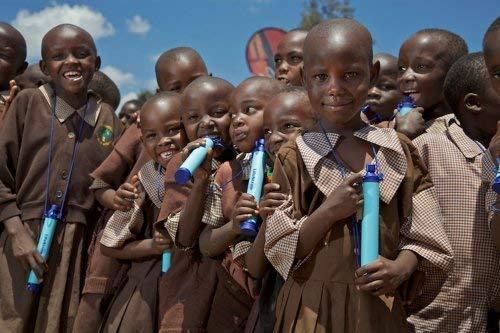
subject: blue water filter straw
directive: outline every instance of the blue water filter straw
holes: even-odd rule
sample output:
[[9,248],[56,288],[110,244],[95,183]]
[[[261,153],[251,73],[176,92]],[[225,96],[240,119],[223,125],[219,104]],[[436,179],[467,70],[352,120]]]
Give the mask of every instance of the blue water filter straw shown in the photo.
[[416,106],[412,98],[408,95],[404,95],[402,102],[398,104],[398,111],[401,116],[404,116],[411,111],[411,109],[415,108]]
[[214,147],[214,139],[206,137],[205,140],[205,146],[198,147],[192,151],[188,157],[182,164],[176,172],[175,175],[175,180],[177,184],[183,185],[187,183],[192,177],[194,173],[203,162],[208,152],[208,149]]
[[364,203],[363,216],[361,224],[361,266],[366,265],[378,259],[379,253],[379,211],[380,189],[380,178],[376,171],[376,164],[369,164],[366,168],[366,173],[364,177],[362,186]]
[[[254,150],[252,154],[252,158],[251,169],[249,180],[247,188],[247,193],[251,194],[255,199],[257,203],[260,201],[264,182],[265,166],[265,160],[264,139],[260,139],[256,141]],[[240,229],[243,234],[249,236],[255,236],[258,231],[257,218],[258,217],[254,216],[240,223]]]
[[382,119],[379,114],[370,112],[372,111],[369,105],[365,105],[361,110],[361,111],[367,118],[369,122],[373,124],[377,124],[381,122],[382,120]]
[[164,275],[169,269],[170,268],[171,254],[169,251],[164,251],[162,255],[162,262],[161,271],[161,275]]
[[[55,232],[60,212],[60,207],[57,205],[51,205],[48,211],[45,212],[44,216],[44,220],[37,248],[38,251],[46,262],[49,256],[49,252],[51,245]],[[37,293],[40,288],[40,283],[33,270],[31,270],[29,274],[27,285],[27,290],[33,293]]]

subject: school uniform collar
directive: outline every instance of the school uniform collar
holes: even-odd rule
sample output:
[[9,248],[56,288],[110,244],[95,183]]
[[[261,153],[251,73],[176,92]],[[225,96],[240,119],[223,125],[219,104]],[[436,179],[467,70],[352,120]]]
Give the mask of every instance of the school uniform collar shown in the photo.
[[138,174],[139,179],[150,199],[157,208],[161,208],[165,192],[164,179],[164,167],[158,167],[158,164],[151,160],[142,167]]
[[[77,112],[80,117],[84,117],[83,116],[85,112],[85,117],[84,119],[87,124],[93,127],[95,127],[101,108],[101,101],[98,97],[93,91],[89,90],[88,93],[88,103],[80,108],[79,109],[75,109],[71,106],[64,100],[58,96],[56,98],[56,108],[55,112],[56,116],[60,123],[64,123],[74,112]],[[50,108],[52,107],[54,92],[49,83],[41,86],[39,88],[46,100]]]
[[475,141],[465,134],[457,119],[454,117],[448,120],[446,124],[447,132],[448,135],[453,142],[464,156],[465,158],[470,159],[474,159],[475,157],[484,153],[482,148]]
[[[324,133],[318,132],[307,132],[297,138],[296,142],[305,164],[307,170],[316,186],[326,195],[328,195],[343,182],[342,166],[337,164],[331,150],[330,143],[335,148],[341,135],[334,133],[326,133],[326,138]],[[406,174],[407,168],[407,160],[399,139],[396,133],[393,129],[383,128],[378,128],[374,126],[368,125],[359,130],[354,133],[355,136],[374,145],[376,150],[378,147],[377,158],[379,165],[379,171],[384,175],[384,179],[380,184],[380,194],[382,201],[389,204]],[[365,174],[365,169],[360,173]],[[352,174],[349,170],[346,174]]]
[[444,133],[446,130],[448,121],[452,119],[456,119],[455,115],[452,113],[439,117],[431,120],[425,123],[424,128],[425,126],[425,132],[428,133]]

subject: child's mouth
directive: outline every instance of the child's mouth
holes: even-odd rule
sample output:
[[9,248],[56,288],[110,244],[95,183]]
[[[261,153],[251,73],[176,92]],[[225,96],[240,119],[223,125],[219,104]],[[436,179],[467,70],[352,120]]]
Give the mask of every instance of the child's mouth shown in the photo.
[[247,138],[248,134],[248,132],[244,130],[240,129],[235,129],[237,130],[234,130],[233,138],[235,142],[240,142]]
[[289,78],[288,80],[287,77],[283,76],[279,76],[278,79],[281,82],[285,84],[289,84],[290,82]]
[[77,71],[68,71],[63,74],[64,78],[65,78],[71,81],[75,82],[79,81],[83,79],[81,72]]
[[164,162],[168,162],[178,151],[177,149],[171,149],[163,151],[159,154],[160,159]]

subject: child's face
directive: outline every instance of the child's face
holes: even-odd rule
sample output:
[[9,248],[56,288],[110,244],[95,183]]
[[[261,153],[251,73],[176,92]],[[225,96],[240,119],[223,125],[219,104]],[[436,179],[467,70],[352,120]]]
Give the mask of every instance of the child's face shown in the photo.
[[306,86],[313,110],[326,126],[355,124],[355,127],[361,122],[359,112],[366,99],[369,88],[377,79],[378,71],[378,62],[371,66],[368,52],[355,43],[356,35],[352,36],[342,36],[326,43],[322,40],[315,40],[316,45],[311,45],[310,54],[304,64],[304,71],[306,79]]
[[490,77],[491,82],[494,89],[499,96],[500,94],[500,33],[500,29],[496,29],[485,36],[484,51],[484,55],[485,61]]
[[[229,113],[229,101],[232,88],[227,87],[213,82],[207,82],[194,88],[190,88],[184,93],[182,107],[183,111],[182,116],[182,121],[189,141],[191,141],[208,136],[219,137],[222,141],[225,147],[229,147],[231,143],[229,135],[230,118]],[[219,157],[224,150],[223,148],[215,148],[215,157]]]
[[398,75],[398,86],[401,93],[410,95],[415,103],[425,109],[430,108],[445,102],[443,91],[444,82],[449,66],[443,58],[445,46],[441,40],[430,34],[418,34],[405,41],[400,49],[398,65],[399,70]]
[[310,128],[314,125],[314,121],[310,104],[306,96],[289,93],[283,93],[272,99],[266,107],[264,112],[263,123],[265,143],[265,148],[270,157],[274,160],[276,154],[282,145],[288,141],[293,140],[304,130]]
[[21,90],[29,88],[37,88],[42,85],[46,83],[50,82],[50,77],[46,76],[40,69],[38,64],[34,64],[29,66],[20,76],[16,76],[15,80],[17,85]]
[[375,84],[368,92],[366,104],[369,105],[371,110],[376,113],[387,119],[391,117],[397,105],[402,99],[402,95],[398,89],[397,84],[397,60],[389,57],[381,56],[374,58],[374,61],[379,61],[380,65],[380,72],[377,80]]
[[231,98],[231,125],[230,132],[233,143],[241,152],[252,152],[257,140],[263,138],[263,112],[264,108],[273,95],[261,81],[255,80],[251,81],[246,81],[239,85],[234,91]]
[[138,112],[139,112],[140,108],[136,103],[130,102],[128,102],[123,105],[121,112],[123,115],[121,119],[120,120],[125,124],[132,124],[138,118],[133,115]]
[[95,71],[100,67],[100,59],[96,54],[93,41],[89,39],[89,36],[75,29],[61,29],[53,32],[47,37],[46,35],[43,58],[40,62],[40,67],[45,74],[50,76],[58,94],[80,94],[86,91]]
[[186,137],[182,128],[180,117],[180,98],[169,98],[151,105],[145,104],[145,109],[141,118],[141,125],[142,141],[145,149],[149,156],[156,162],[165,167],[166,167],[170,159],[186,145]]
[[186,58],[184,61],[179,61],[174,63],[170,62],[162,64],[159,68],[157,78],[157,82],[159,87],[159,91],[169,91],[182,93],[185,88],[193,81],[197,78],[208,74],[207,73],[205,65],[198,60]]
[[308,34],[306,32],[298,31],[294,31],[286,34],[278,45],[274,60],[275,58],[275,78],[288,85],[298,86],[302,86],[301,70],[303,63],[303,46],[305,38]]
[[484,88],[480,96],[481,111],[477,120],[475,123],[480,129],[484,133],[490,138],[494,136],[497,131],[497,123],[500,119],[500,95],[495,91],[494,84],[494,80],[489,80],[485,78]]
[[2,25],[0,25],[0,90],[4,90],[8,89],[9,85],[9,81],[13,79],[16,75],[20,74],[26,67],[24,59],[20,59],[19,48],[18,42],[12,35],[9,30]]

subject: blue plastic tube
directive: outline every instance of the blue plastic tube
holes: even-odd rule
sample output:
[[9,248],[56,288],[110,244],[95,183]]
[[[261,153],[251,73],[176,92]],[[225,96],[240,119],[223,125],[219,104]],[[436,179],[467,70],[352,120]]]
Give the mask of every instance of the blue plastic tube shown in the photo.
[[[45,212],[44,216],[44,220],[37,248],[46,263],[49,256],[49,252],[56,228],[60,211],[60,207],[57,205],[51,205],[48,211]],[[40,287],[40,283],[33,270],[31,270],[29,274],[27,285],[27,290],[33,293],[39,292]]]
[[364,204],[363,215],[361,229],[361,266],[366,265],[378,259],[379,253],[379,219],[380,179],[376,171],[376,165],[372,164],[368,164],[366,169],[366,173],[363,179],[363,185],[362,183]]
[[496,173],[495,180],[492,186],[492,189],[498,194],[500,194],[500,164],[497,168]]
[[214,148],[214,141],[210,138],[206,137],[205,140],[205,146],[199,147],[193,150],[188,157],[182,164],[176,172],[175,175],[175,180],[177,184],[184,185],[190,180],[194,173],[197,169],[203,162],[207,154],[209,148]]
[[162,260],[161,275],[165,274],[169,269],[170,267],[171,253],[167,250],[168,251],[164,251],[162,256]]
[[[251,170],[247,189],[247,193],[251,194],[255,199],[257,203],[260,201],[263,187],[265,170],[265,162],[264,139],[260,139],[256,141],[254,150],[252,154],[252,159]],[[243,235],[256,236],[258,229],[257,218],[258,217],[254,216],[240,223],[240,229]]]
[[415,108],[416,106],[412,98],[408,95],[404,95],[403,100],[399,105],[398,103],[398,111],[401,116],[405,116],[407,113],[411,111],[411,109]]

